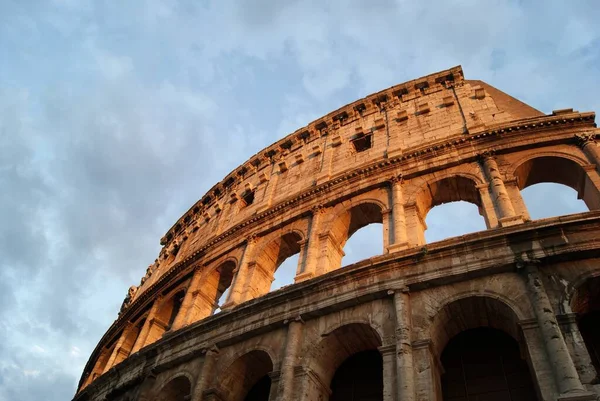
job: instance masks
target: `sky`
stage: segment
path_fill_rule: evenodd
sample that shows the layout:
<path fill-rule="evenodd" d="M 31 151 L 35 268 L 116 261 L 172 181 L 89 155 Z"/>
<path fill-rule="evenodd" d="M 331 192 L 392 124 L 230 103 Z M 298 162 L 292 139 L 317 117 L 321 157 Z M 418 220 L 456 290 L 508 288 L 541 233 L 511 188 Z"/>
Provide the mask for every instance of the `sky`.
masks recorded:
<path fill-rule="evenodd" d="M 389 86 L 461 64 L 467 78 L 483 80 L 545 112 L 568 107 L 583 111 L 600 111 L 600 5 L 599 1 L 453 0 L 436 1 L 372 0 L 320 1 L 268 0 L 241 1 L 83 0 L 0 0 L 0 401 L 26 400 L 67 400 L 73 397 L 81 372 L 96 343 L 115 318 L 129 286 L 136 284 L 160 252 L 159 239 L 174 222 L 217 181 L 265 146 L 341 106 Z M 476 210 L 467 204 L 457 203 L 433 209 L 427 217 L 427 241 L 485 228 Z M 527 205 L 542 217 L 585 210 L 573 190 L 541 185 L 525 189 Z M 375 224 L 358 232 L 347 243 L 345 264 L 381 253 L 381 227 Z M 276 286 L 287 280 L 282 272 Z"/>

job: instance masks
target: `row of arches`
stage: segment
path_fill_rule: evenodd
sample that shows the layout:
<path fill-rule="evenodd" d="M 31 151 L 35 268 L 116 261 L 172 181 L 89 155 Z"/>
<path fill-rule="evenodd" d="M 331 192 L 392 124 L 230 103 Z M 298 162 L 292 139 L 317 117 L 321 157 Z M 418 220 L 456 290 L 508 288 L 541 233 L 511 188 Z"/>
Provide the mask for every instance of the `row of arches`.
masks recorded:
<path fill-rule="evenodd" d="M 459 221 L 452 228 L 466 228 L 465 222 L 479 221 L 480 227 L 494 227 L 497 223 L 496 204 L 486 198 L 487 188 L 475 174 L 450 172 L 447 176 L 437 177 L 425 182 L 403 183 L 406 201 L 399 204 L 405 214 L 405 221 L 399 221 L 394 210 L 399 208 L 393 195 L 385 189 L 378 189 L 341 203 L 328 210 L 316 209 L 310 219 L 247 243 L 244 250 L 223 258 L 210 266 L 197 270 L 190 283 L 182 283 L 155 301 L 151 308 L 134 319 L 115 343 L 106 347 L 98 359 L 92 377 L 98 376 L 144 346 L 156 341 L 166 332 L 211 315 L 236 304 L 262 296 L 272 290 L 325 273 L 358 260 L 388 252 L 398 232 L 395 226 L 402 223 L 412 245 L 425 244 L 424 234 L 429 222 L 428 216 L 438 208 L 450 218 L 458 217 Z M 556 156 L 543 156 L 526 160 L 515 171 L 516 190 L 509 194 L 516 211 L 529 218 L 528 209 L 534 211 L 537 207 L 526 208 L 517 192 L 548 182 L 574 190 L 591 210 L 599 207 L 598 190 L 582 165 L 570 159 Z M 471 208 L 467 216 L 447 208 L 457 205 L 469 204 Z M 541 203 L 552 203 L 543 198 Z"/>
<path fill-rule="evenodd" d="M 450 401 L 478 400 L 512 401 L 545 399 L 539 381 L 544 377 L 538 362 L 530 355 L 536 352 L 531 336 L 523 332 L 521 324 L 523 317 L 508 300 L 484 295 L 469 295 L 448 302 L 435 314 L 429 329 L 432 344 L 423 351 L 433 361 L 432 384 L 426 399 Z M 397 399 L 389 395 L 389 377 L 394 377 L 396 366 L 395 358 L 388 358 L 387 353 L 396 354 L 395 348 L 389 351 L 382 332 L 371 324 L 360 322 L 348 322 L 322 334 L 320 338 L 300 360 L 302 365 L 294 370 L 304 372 L 294 378 L 294 399 L 333 401 L 349 400 L 358 401 L 379 401 Z M 279 393 L 277 388 L 280 362 L 266 349 L 255 349 L 233 355 L 231 360 L 222 364 L 223 368 L 216 370 L 208 382 L 208 393 L 218 394 L 218 399 L 226 401 L 264 401 L 277 399 Z M 597 385 L 600 372 L 598 353 L 598 328 L 600 324 L 600 276 L 588 280 L 576 291 L 570 305 L 577 314 L 577 325 L 584 339 L 591 364 L 595 367 L 594 378 L 585 382 Z M 168 401 L 181 401 L 187 399 L 193 385 L 188 381 L 183 387 L 188 393 L 174 396 L 169 382 L 157 392 L 153 400 Z M 415 361 L 414 376 L 420 375 L 419 362 Z M 572 355 L 578 351 L 571 349 Z"/>

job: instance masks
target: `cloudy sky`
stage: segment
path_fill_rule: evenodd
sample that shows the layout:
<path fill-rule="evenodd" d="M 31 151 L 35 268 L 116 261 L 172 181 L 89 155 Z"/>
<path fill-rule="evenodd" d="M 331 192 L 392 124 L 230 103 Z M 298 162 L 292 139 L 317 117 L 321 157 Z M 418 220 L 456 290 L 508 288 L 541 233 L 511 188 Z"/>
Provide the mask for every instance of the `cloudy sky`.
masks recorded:
<path fill-rule="evenodd" d="M 600 4 L 597 0 L 579 1 L 476 0 L 427 2 L 394 0 L 348 1 L 184 1 L 0 0 L 0 401 L 72 399 L 82 369 L 95 344 L 114 319 L 128 287 L 136 283 L 159 252 L 159 238 L 207 189 L 258 150 L 320 116 L 358 98 L 401 82 L 461 64 L 468 78 L 484 80 L 547 113 L 567 106 L 580 110 L 600 110 Z M 428 217 L 430 241 L 483 227 L 482 220 L 465 223 L 477 211 L 458 204 L 434 209 Z M 541 186 L 527 189 L 527 203 L 542 205 L 539 216 L 583 210 L 573 191 Z M 377 225 L 355 234 L 346 248 L 347 263 L 382 252 Z"/>

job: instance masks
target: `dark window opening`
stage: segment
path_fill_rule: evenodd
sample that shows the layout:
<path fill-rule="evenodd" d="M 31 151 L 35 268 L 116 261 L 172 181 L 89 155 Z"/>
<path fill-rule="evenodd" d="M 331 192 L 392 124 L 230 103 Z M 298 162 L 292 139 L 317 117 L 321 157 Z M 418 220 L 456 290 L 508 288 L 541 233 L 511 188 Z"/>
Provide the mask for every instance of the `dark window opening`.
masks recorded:
<path fill-rule="evenodd" d="M 331 383 L 331 401 L 341 401 L 345 400 L 362 401 L 366 401 L 383 400 L 383 365 L 382 358 L 379 352 L 375 350 L 370 350 L 357 353 L 350 357 L 339 367 L 334 376 Z"/>
<path fill-rule="evenodd" d="M 233 177 L 229 177 L 224 183 L 223 185 L 226 189 L 227 188 L 231 187 L 234 183 L 235 181 Z"/>
<path fill-rule="evenodd" d="M 269 376 L 265 375 L 251 388 L 244 400 L 245 401 L 268 401 L 270 392 L 271 384 L 271 380 Z"/>
<path fill-rule="evenodd" d="M 370 149 L 372 146 L 372 138 L 371 140 L 372 135 L 370 134 L 364 135 L 366 134 L 362 133 L 356 136 L 352 141 L 354 148 L 357 152 L 361 152 Z"/>
<path fill-rule="evenodd" d="M 244 200 L 244 205 L 247 206 L 251 205 L 254 201 L 255 197 L 255 192 L 253 191 L 246 191 L 242 196 L 243 202 Z"/>
<path fill-rule="evenodd" d="M 366 109 L 366 105 L 363 103 L 358 103 L 354 108 L 358 113 L 362 115 L 365 111 Z"/>

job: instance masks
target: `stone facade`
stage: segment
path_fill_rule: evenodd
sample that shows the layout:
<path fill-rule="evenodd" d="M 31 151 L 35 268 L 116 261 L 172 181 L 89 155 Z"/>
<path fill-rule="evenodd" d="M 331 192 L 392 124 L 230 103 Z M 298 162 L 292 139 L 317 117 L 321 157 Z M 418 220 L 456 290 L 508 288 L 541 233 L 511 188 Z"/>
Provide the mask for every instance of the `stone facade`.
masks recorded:
<path fill-rule="evenodd" d="M 600 393 L 598 377 L 600 345 L 580 324 L 597 318 L 600 305 L 600 151 L 594 113 L 560 109 L 547 116 L 483 82 L 465 80 L 460 66 L 384 90 L 348 105 L 296 131 L 251 158 L 216 185 L 183 216 L 162 239 L 163 250 L 138 287 L 131 288 L 118 318 L 104 335 L 85 368 L 75 400 L 306 400 L 338 400 L 351 386 L 356 395 L 372 385 L 373 395 L 357 395 L 357 400 L 467 400 L 482 399 L 595 400 Z M 468 344 L 453 348 L 463 332 L 482 336 L 495 333 L 519 354 L 513 371 L 504 358 L 502 368 L 506 388 L 495 388 L 494 373 L 470 377 L 466 363 L 453 369 L 452 350 L 470 357 Z M 434 205 L 461 200 L 474 203 L 485 220 L 487 230 L 430 244 L 424 243 L 425 217 Z M 591 212 L 532 221 L 519 190 L 539 182 L 558 182 L 576 190 Z M 371 223 L 382 223 L 383 254 L 340 269 L 344 244 L 355 231 Z M 294 285 L 269 293 L 274 272 L 287 257 L 300 254 Z M 375 365 L 360 373 L 360 364 L 348 365 L 361 355 Z M 449 379 L 459 369 L 465 381 L 463 388 Z M 366 383 L 352 387 L 343 374 L 353 375 Z M 226 303 L 216 303 L 229 287 Z M 517 379 L 510 372 L 530 372 Z M 486 359 L 482 372 L 493 364 Z"/>

